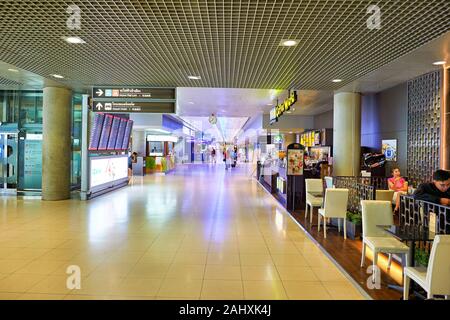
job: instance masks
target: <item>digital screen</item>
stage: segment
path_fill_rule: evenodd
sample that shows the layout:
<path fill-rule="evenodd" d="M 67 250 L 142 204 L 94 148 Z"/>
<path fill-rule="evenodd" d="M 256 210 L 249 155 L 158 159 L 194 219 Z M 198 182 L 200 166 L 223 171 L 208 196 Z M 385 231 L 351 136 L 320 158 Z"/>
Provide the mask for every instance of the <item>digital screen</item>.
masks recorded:
<path fill-rule="evenodd" d="M 115 147 L 116 150 L 121 150 L 124 138 L 124 136 L 128 120 L 121 118 L 119 127 L 118 134 Z"/>
<path fill-rule="evenodd" d="M 118 135 L 119 126 L 120 122 L 121 119 L 118 117 L 114 117 L 113 120 L 110 133 L 109 138 L 107 149 L 110 150 L 114 150 L 117 141 Z"/>
<path fill-rule="evenodd" d="M 91 130 L 90 141 L 88 150 L 97 150 L 98 148 L 99 143 L 103 124 L 105 116 L 104 114 L 100 113 L 96 113 L 95 116 Z"/>
<path fill-rule="evenodd" d="M 127 124 L 125 131 L 124 138 L 122 145 L 122 148 L 120 148 L 124 150 L 128 149 L 129 142 L 131 134 L 133 123 L 133 121 L 128 119 Z"/>
<path fill-rule="evenodd" d="M 112 125 L 113 120 L 113 116 L 107 114 L 103 123 L 98 150 L 107 150 L 108 143 Z"/>
<path fill-rule="evenodd" d="M 94 187 L 108 183 L 128 177 L 128 156 L 123 156 L 121 157 L 97 158 L 91 158 L 90 163 L 90 188 Z"/>

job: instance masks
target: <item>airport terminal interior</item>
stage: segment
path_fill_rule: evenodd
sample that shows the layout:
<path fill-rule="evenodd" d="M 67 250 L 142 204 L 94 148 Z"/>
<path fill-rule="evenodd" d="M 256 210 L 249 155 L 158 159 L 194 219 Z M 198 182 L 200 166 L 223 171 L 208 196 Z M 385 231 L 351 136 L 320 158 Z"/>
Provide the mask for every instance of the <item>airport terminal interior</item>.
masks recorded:
<path fill-rule="evenodd" d="M 0 0 L 0 300 L 441 300 L 450 298 L 450 8 L 449 0 L 315 1 L 198 0 L 174 1 L 125 0 L 36 1 Z"/>

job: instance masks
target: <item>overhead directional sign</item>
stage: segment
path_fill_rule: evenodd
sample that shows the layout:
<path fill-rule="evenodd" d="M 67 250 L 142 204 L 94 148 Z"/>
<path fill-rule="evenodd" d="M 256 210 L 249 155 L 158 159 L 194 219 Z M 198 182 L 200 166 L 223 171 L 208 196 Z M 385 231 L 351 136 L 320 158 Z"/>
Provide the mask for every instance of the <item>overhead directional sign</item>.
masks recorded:
<path fill-rule="evenodd" d="M 175 102 L 137 102 L 129 101 L 125 102 L 111 101 L 93 101 L 93 112 L 101 112 L 112 113 L 116 112 L 125 113 L 175 113 Z"/>
<path fill-rule="evenodd" d="M 157 88 L 135 87 L 93 87 L 92 97 L 95 99 L 100 98 L 112 99 L 119 98 L 154 99 L 176 99 L 175 94 L 175 88 Z"/>

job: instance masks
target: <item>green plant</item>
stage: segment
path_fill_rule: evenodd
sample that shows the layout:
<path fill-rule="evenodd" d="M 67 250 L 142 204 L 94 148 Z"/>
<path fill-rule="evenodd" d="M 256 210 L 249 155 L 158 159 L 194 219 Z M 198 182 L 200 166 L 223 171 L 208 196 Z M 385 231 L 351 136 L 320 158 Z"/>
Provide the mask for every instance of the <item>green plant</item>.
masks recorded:
<path fill-rule="evenodd" d="M 361 215 L 357 213 L 353 213 L 348 211 L 347 214 L 347 219 L 356 225 L 361 225 L 362 223 L 362 219 Z"/>
<path fill-rule="evenodd" d="M 415 258 L 414 258 L 416 263 L 421 266 L 427 267 L 428 265 L 429 258 L 430 254 L 425 250 L 420 248 L 416 248 L 415 254 Z"/>
<path fill-rule="evenodd" d="M 161 160 L 161 164 L 162 170 L 163 172 L 167 171 L 167 162 L 165 158 L 162 158 Z"/>
<path fill-rule="evenodd" d="M 146 157 L 146 168 L 151 169 L 149 170 L 154 170 L 156 167 L 156 161 L 154 157 Z"/>

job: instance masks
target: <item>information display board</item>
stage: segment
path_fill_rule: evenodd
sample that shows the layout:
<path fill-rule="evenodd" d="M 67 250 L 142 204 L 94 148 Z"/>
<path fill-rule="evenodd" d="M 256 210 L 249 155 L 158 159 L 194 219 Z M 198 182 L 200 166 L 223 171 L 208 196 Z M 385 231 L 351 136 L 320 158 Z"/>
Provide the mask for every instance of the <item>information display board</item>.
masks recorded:
<path fill-rule="evenodd" d="M 93 151 L 98 149 L 101 134 L 104 120 L 105 116 L 105 114 L 101 113 L 96 113 L 94 119 L 91 131 L 90 140 L 88 150 L 92 150 Z"/>
<path fill-rule="evenodd" d="M 105 118 L 103 123 L 102 130 L 99 143 L 98 150 L 107 150 L 108 143 L 109 137 L 111 130 L 113 120 L 113 116 L 111 115 L 105 115 Z"/>
<path fill-rule="evenodd" d="M 115 150 L 115 146 L 117 141 L 119 128 L 120 122 L 121 119 L 118 117 L 113 117 L 113 121 L 112 123 L 111 130 L 108 143 L 107 150 Z"/>
<path fill-rule="evenodd" d="M 28 190 L 38 189 L 42 189 L 42 134 L 38 134 L 34 135 L 27 134 L 24 144 L 24 189 L 30 189 Z"/>
<path fill-rule="evenodd" d="M 90 158 L 90 188 L 92 188 L 107 184 L 119 180 L 128 178 L 128 156 L 120 156 L 118 157 L 94 157 Z"/>
<path fill-rule="evenodd" d="M 121 118 L 119 127 L 118 134 L 115 147 L 116 150 L 121 150 L 124 138 L 124 136 L 128 120 Z"/>
<path fill-rule="evenodd" d="M 127 124 L 125 131 L 124 138 L 122 145 L 122 148 L 120 149 L 124 150 L 128 149 L 129 143 L 130 138 L 133 125 L 133 121 L 128 119 Z"/>

